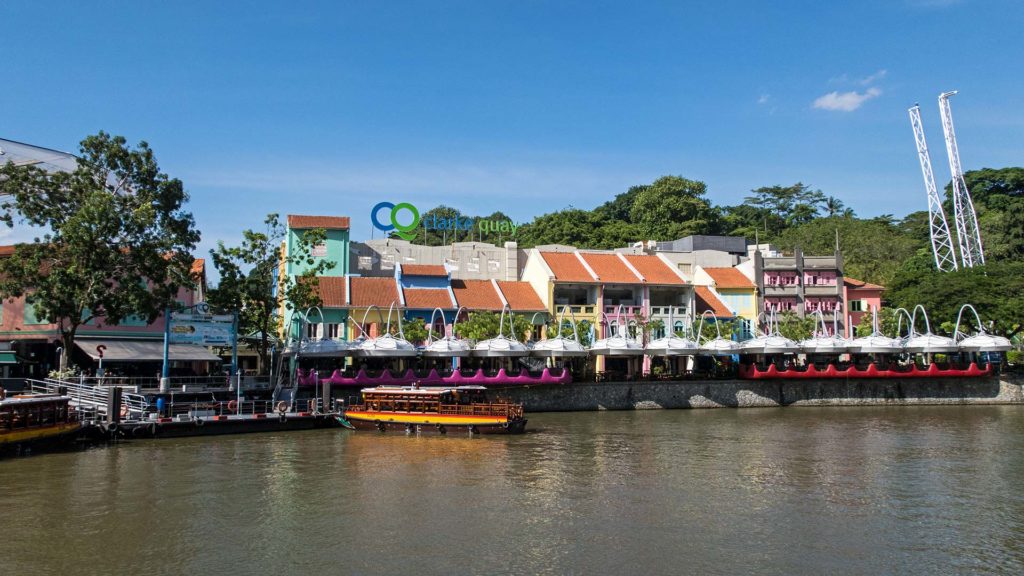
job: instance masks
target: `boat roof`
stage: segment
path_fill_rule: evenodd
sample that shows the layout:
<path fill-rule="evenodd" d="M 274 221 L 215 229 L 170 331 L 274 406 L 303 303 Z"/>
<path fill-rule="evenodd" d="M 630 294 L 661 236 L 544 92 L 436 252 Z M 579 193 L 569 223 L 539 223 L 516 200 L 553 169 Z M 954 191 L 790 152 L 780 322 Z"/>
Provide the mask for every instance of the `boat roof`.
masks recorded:
<path fill-rule="evenodd" d="M 451 387 L 425 387 L 403 386 L 393 386 L 382 385 L 375 387 L 361 389 L 362 393 L 408 394 L 412 393 L 426 395 L 439 395 L 445 393 L 462 391 L 465 392 L 486 390 L 485 386 L 474 385 L 470 385 Z"/>
<path fill-rule="evenodd" d="M 20 395 L 11 396 L 0 401 L 0 406 L 20 405 L 60 401 L 69 401 L 70 397 L 57 394 L 18 394 Z"/>

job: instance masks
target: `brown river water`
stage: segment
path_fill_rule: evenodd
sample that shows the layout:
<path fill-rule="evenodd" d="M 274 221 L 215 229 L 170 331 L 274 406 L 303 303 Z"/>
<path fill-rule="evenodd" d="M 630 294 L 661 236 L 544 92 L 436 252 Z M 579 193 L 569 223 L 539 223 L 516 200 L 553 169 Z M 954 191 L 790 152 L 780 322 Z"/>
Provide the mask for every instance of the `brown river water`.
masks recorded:
<path fill-rule="evenodd" d="M 0 574 L 756 574 L 1024 574 L 1024 406 L 742 409 L 532 414 L 526 435 L 505 437 L 415 436 L 334 430 L 134 442 L 70 453 L 38 455 L 0 461 Z"/>

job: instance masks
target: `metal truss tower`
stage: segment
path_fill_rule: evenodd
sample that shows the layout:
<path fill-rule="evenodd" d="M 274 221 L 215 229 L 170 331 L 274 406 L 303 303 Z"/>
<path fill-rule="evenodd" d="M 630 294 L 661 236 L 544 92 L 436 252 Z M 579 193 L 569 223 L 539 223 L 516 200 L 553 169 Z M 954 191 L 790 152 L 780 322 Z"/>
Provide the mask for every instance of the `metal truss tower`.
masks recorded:
<path fill-rule="evenodd" d="M 936 187 L 931 165 L 930 156 L 922 126 L 919 107 L 916 103 L 908 112 L 910 117 L 927 194 L 930 228 L 930 235 L 933 252 L 937 269 L 941 271 L 951 271 L 959 269 L 946 217 Z"/>
<path fill-rule="evenodd" d="M 954 215 L 962 264 L 966 268 L 985 264 L 980 232 L 974 206 L 963 176 L 948 98 L 958 91 L 943 92 L 938 98 L 949 163 L 952 176 Z"/>

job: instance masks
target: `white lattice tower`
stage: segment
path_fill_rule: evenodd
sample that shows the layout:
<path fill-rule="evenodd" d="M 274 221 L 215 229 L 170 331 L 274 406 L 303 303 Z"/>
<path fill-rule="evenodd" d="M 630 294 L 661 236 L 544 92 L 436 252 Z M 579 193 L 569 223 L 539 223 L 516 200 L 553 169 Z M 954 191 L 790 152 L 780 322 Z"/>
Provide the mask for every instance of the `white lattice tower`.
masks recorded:
<path fill-rule="evenodd" d="M 921 121 L 919 106 L 916 104 L 908 110 L 915 138 L 917 151 L 927 193 L 930 229 L 930 238 L 937 269 L 941 271 L 951 271 L 959 269 L 948 224 L 940 198 L 938 194 L 934 178 L 928 149 Z"/>
<path fill-rule="evenodd" d="M 957 94 L 957 90 L 943 93 L 938 97 L 949 163 L 952 176 L 954 213 L 962 265 L 968 268 L 977 265 L 984 265 L 984 255 L 976 213 L 970 194 L 963 177 L 948 97 Z"/>

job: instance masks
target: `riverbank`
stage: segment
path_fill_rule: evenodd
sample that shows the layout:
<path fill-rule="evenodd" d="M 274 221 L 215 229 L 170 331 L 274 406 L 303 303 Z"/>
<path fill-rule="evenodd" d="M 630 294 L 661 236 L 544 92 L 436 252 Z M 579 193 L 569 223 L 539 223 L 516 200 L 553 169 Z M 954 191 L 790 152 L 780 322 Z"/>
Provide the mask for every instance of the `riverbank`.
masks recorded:
<path fill-rule="evenodd" d="M 502 389 L 502 395 L 522 404 L 528 413 L 543 412 L 702 408 L 736 408 L 802 406 L 840 406 L 1024 404 L 1024 377 L 1016 374 L 1004 374 L 998 377 L 953 379 L 939 379 L 811 380 L 795 381 L 777 380 L 653 381 L 578 383 Z"/>

